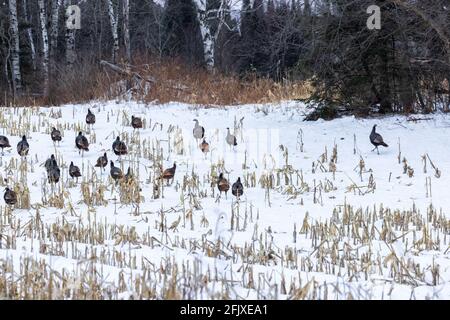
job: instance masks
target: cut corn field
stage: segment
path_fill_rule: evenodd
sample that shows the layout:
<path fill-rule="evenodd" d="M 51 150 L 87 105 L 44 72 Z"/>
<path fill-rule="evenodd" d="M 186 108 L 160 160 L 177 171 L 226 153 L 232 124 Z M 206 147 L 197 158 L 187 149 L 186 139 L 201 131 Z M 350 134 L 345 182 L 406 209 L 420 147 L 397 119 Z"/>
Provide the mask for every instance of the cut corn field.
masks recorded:
<path fill-rule="evenodd" d="M 8 137 L 11 145 L 0 159 L 0 185 L 17 193 L 17 204 L 0 204 L 0 299 L 355 299 L 447 299 L 450 292 L 450 202 L 448 195 L 450 151 L 439 143 L 449 142 L 448 115 L 435 116 L 435 122 L 409 122 L 403 117 L 364 120 L 347 117 L 328 122 L 303 122 L 307 110 L 299 102 L 219 108 L 173 103 L 162 105 L 143 104 L 127 101 L 113 101 L 53 108 L 35 107 L 0 108 L 0 134 Z M 391 147 L 372 153 L 368 136 L 374 121 Z M 204 155 L 192 133 L 194 118 L 204 126 L 209 152 Z M 44 162 L 53 154 L 60 171 L 60 181 L 49 184 Z M 103 169 L 95 166 L 98 158 L 105 154 L 124 175 L 116 181 L 111 177 L 109 164 Z M 89 140 L 89 149 L 82 156 L 74 146 L 79 131 Z M 29 155 L 20 158 L 15 147 L 24 134 L 30 146 Z M 112 145 L 117 136 L 127 147 L 127 154 L 115 156 Z M 220 193 L 217 182 L 220 173 L 230 183 L 228 194 Z M 233 195 L 231 186 L 240 177 L 245 192 L 239 197 Z M 71 161 L 80 168 L 81 176 L 76 180 L 68 176 Z M 90 128 L 84 121 L 88 107 L 96 116 L 96 123 Z M 54 144 L 49 137 L 53 127 L 61 131 L 62 141 Z M 237 146 L 229 146 L 226 142 L 227 126 L 236 137 Z M 138 130 L 131 126 L 132 115 L 140 117 L 144 126 Z M 175 162 L 176 170 L 172 181 L 163 177 Z"/>

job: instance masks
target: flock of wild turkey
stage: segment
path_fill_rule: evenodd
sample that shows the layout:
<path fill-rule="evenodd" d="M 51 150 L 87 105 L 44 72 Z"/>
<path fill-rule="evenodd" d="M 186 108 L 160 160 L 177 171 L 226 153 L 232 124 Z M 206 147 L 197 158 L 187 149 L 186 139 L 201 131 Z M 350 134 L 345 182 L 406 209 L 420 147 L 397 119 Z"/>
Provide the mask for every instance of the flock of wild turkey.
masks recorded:
<path fill-rule="evenodd" d="M 60 178 L 60 170 L 54 155 L 45 161 L 44 165 L 49 183 L 58 183 Z M 193 136 L 197 141 L 202 140 L 199 146 L 200 150 L 206 155 L 209 151 L 209 145 L 204 138 L 205 134 L 205 129 L 200 125 L 198 120 L 194 119 L 195 125 L 193 129 Z M 115 166 L 113 161 L 110 161 L 110 176 L 116 183 L 123 178 L 127 180 L 133 177 L 129 166 L 125 176 L 121 169 Z M 376 125 L 374 125 L 369 137 L 371 142 L 375 147 L 372 151 L 376 150 L 379 155 L 378 146 L 388 147 L 381 135 L 376 132 Z M 112 149 L 115 155 L 120 157 L 127 154 L 127 146 L 118 135 L 112 145 Z M 80 131 L 75 140 L 75 145 L 83 157 L 85 151 L 89 151 L 89 141 Z M 217 187 L 220 193 L 220 197 L 224 191 L 226 197 L 230 188 L 230 184 L 221 172 L 217 181 Z M 29 144 L 25 135 L 17 145 L 17 152 L 22 157 L 27 156 L 30 148 Z M 166 180 L 168 184 L 173 182 L 176 170 L 176 163 L 174 162 L 173 166 L 164 170 L 162 175 L 158 178 Z M 4 194 L 5 203 L 12 206 L 17 203 L 17 196 L 15 192 L 7 187 Z M 231 186 L 233 195 L 239 199 L 244 193 L 244 189 L 239 176 L 237 181 Z M 81 172 L 78 166 L 71 162 L 69 168 L 69 176 L 78 180 L 81 176 Z M 103 155 L 98 158 L 95 167 L 99 167 L 102 171 L 108 164 L 108 159 L 106 151 Z M 58 144 L 63 139 L 60 131 L 53 127 L 50 135 L 53 142 Z M 226 143 L 231 147 L 237 146 L 237 141 L 236 136 L 232 135 L 227 127 Z M 95 116 L 89 108 L 86 117 L 86 124 L 92 128 L 96 121 Z M 139 117 L 132 116 L 131 124 L 134 129 L 139 129 L 143 127 L 143 122 Z M 0 135 L 0 146 L 3 156 L 3 149 L 11 146 L 7 137 Z"/>
<path fill-rule="evenodd" d="M 59 183 L 61 172 L 53 153 L 45 162 L 44 166 L 46 170 L 47 174 L 48 183 L 52 184 Z M 206 155 L 209 151 L 209 145 L 204 138 L 205 132 L 204 127 L 200 126 L 196 118 L 193 132 L 194 138 L 202 141 L 199 146 L 200 150 Z M 127 181 L 133 177 L 129 166 L 126 174 L 124 175 L 121 169 L 115 166 L 113 161 L 110 161 L 110 176 L 116 183 L 123 178 Z M 89 141 L 80 131 L 75 140 L 75 146 L 83 158 L 84 152 L 89 152 Z M 112 145 L 112 149 L 115 155 L 120 157 L 128 153 L 126 144 L 117 136 Z M 30 147 L 25 134 L 17 146 L 17 152 L 22 157 L 27 157 Z M 173 166 L 164 170 L 159 179 L 166 180 L 168 184 L 173 182 L 176 170 L 176 163 L 174 162 Z M 224 191 L 226 198 L 230 187 L 228 180 L 221 173 L 218 178 L 217 185 L 221 195 Z M 17 203 L 17 196 L 16 192 L 7 187 L 4 194 L 5 203 L 12 206 Z M 238 198 L 243 195 L 244 191 L 240 178 L 232 185 L 232 194 Z M 81 176 L 80 168 L 71 161 L 69 168 L 69 176 L 77 181 Z M 106 152 L 97 159 L 95 166 L 103 170 L 108 164 L 108 157 Z M 62 133 L 53 126 L 50 136 L 53 142 L 59 144 L 62 139 Z M 95 115 L 89 108 L 86 117 L 86 124 L 92 128 L 96 121 Z M 227 128 L 226 142 L 233 147 L 237 145 L 237 140 L 235 136 L 231 134 L 229 128 Z M 143 128 L 143 123 L 141 118 L 132 116 L 131 124 L 134 129 L 139 129 Z M 0 134 L 0 146 L 3 156 L 3 149 L 11 147 L 8 138 Z"/>

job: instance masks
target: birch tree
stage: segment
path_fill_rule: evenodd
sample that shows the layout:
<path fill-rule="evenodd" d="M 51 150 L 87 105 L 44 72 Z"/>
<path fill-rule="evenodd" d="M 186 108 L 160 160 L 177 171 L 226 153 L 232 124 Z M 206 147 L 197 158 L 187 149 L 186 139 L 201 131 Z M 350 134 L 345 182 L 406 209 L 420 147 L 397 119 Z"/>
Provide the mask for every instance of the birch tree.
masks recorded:
<path fill-rule="evenodd" d="M 232 1 L 237 1 L 235 0 L 220 0 L 219 7 L 212 9 L 208 9 L 207 0 L 194 0 L 197 11 L 197 17 L 199 22 L 202 39 L 204 55 L 204 61 L 209 71 L 213 70 L 215 66 L 215 45 L 221 30 L 225 23 L 225 12 L 229 10 Z M 213 21 L 217 22 L 217 27 L 215 31 L 212 29 Z"/>
<path fill-rule="evenodd" d="M 212 70 L 214 67 L 214 43 L 211 30 L 207 22 L 206 0 L 193 0 L 196 6 L 197 12 L 197 17 L 199 22 L 202 39 L 204 55 L 204 60 L 208 70 Z"/>
<path fill-rule="evenodd" d="M 23 13 L 25 22 L 27 26 L 26 32 L 30 48 L 32 63 L 33 69 L 35 72 L 36 68 L 36 52 L 32 31 L 32 29 L 30 25 L 30 18 L 28 12 L 28 1 L 26 0 L 22 0 Z"/>
<path fill-rule="evenodd" d="M 11 53 L 11 60 L 12 68 L 11 68 L 13 87 L 14 94 L 20 92 L 22 87 L 21 81 L 20 62 L 20 57 L 19 34 L 18 28 L 17 9 L 17 5 L 16 0 L 9 0 L 9 13 L 10 21 L 11 39 L 12 37 L 11 46 L 12 44 Z"/>
<path fill-rule="evenodd" d="M 111 31 L 113 40 L 112 57 L 112 61 L 115 63 L 118 56 L 119 47 L 118 26 L 118 19 L 114 9 L 114 5 L 112 0 L 107 0 L 108 8 L 108 13 L 110 21 L 111 27 Z"/>
<path fill-rule="evenodd" d="M 124 0 L 122 1 L 123 7 L 123 24 L 124 42 L 127 62 L 130 63 L 131 61 L 131 52 L 130 41 L 129 20 L 129 0 Z"/>
<path fill-rule="evenodd" d="M 44 96 L 47 98 L 49 90 L 49 44 L 47 26 L 46 12 L 45 7 L 44 0 L 38 0 L 40 26 L 43 46 L 42 49 L 43 55 L 42 68 L 43 66 L 44 88 Z"/>
<path fill-rule="evenodd" d="M 77 57 L 75 49 L 75 41 L 76 29 L 66 27 L 65 34 L 66 49 L 65 56 L 66 60 L 66 64 L 69 68 L 70 67 L 75 63 Z M 66 20 L 72 13 L 70 7 L 72 3 L 71 0 L 64 0 L 64 6 L 66 14 Z"/>
<path fill-rule="evenodd" d="M 58 43 L 59 12 L 61 4 L 61 0 L 52 0 L 51 24 L 50 45 L 50 54 L 53 65 L 55 63 L 57 51 Z"/>

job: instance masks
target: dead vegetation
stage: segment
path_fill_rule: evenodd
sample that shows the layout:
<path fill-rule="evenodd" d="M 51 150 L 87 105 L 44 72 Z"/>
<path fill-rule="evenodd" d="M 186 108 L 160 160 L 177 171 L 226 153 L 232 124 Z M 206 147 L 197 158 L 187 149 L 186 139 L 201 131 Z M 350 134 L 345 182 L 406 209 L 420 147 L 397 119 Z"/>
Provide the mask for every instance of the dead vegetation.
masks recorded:
<path fill-rule="evenodd" d="M 41 169 L 37 154 L 21 162 L 15 158 L 1 163 L 7 174 L 2 183 L 12 186 L 19 196 L 16 208 L 0 205 L 0 252 L 7 252 L 0 259 L 0 298 L 16 299 L 246 299 L 234 289 L 239 287 L 258 299 L 371 299 L 373 293 L 365 287 L 368 282 L 389 286 L 395 284 L 409 285 L 412 298 L 417 287 L 442 285 L 442 271 L 438 261 L 448 253 L 450 241 L 450 221 L 442 211 L 430 205 L 423 213 L 416 206 L 403 210 L 389 208 L 382 204 L 364 207 L 355 206 L 344 200 L 323 218 L 314 219 L 332 195 L 339 191 L 364 197 L 377 192 L 377 185 L 372 171 L 360 155 L 355 154 L 355 173 L 359 178 L 357 182 L 340 169 L 343 154 L 336 144 L 324 147 L 322 152 L 310 160 L 310 169 L 295 167 L 290 150 L 284 145 L 278 146 L 283 157 L 278 165 L 267 157 L 262 170 L 249 166 L 246 156 L 242 164 L 244 189 L 260 190 L 265 199 L 264 206 L 271 208 L 276 198 L 298 206 L 298 214 L 286 241 L 283 234 L 262 219 L 260 213 L 261 207 L 246 198 L 233 200 L 226 205 L 218 196 L 217 178 L 221 172 L 230 180 L 228 165 L 224 160 L 204 159 L 209 170 L 202 173 L 185 162 L 179 165 L 189 169 L 178 171 L 178 177 L 170 187 L 158 179 L 169 156 L 185 156 L 182 131 L 177 125 L 157 123 L 144 119 L 144 127 L 157 134 L 151 137 L 132 131 L 107 133 L 112 137 L 118 135 L 129 147 L 129 153 L 119 162 L 122 171 L 126 172 L 125 163 L 131 167 L 132 177 L 115 183 L 105 173 L 84 162 L 79 168 L 84 174 L 79 184 L 64 178 L 57 185 L 48 185 L 44 178 L 35 182 L 42 192 L 39 201 L 30 201 L 29 174 Z M 49 112 L 49 118 L 40 107 L 8 109 L 0 115 L 0 123 L 9 135 L 44 133 L 49 136 L 50 119 L 58 119 L 63 136 L 70 137 L 80 130 L 88 130 L 85 124 L 66 122 L 58 110 Z M 425 188 L 426 195 L 431 197 L 431 174 L 436 180 L 442 176 L 438 166 L 427 153 L 421 157 L 427 177 Z M 129 126 L 131 116 L 127 110 L 107 110 L 107 121 Z M 417 177 L 404 156 L 395 172 L 412 180 Z M 149 210 L 143 206 L 146 202 L 165 199 L 169 193 L 178 197 L 173 203 L 162 202 L 158 210 Z M 224 211 L 218 218 L 205 213 L 206 204 L 217 201 Z M 62 176 L 67 177 L 68 160 L 55 146 L 55 156 L 62 170 Z M 54 257 L 76 262 L 76 268 L 61 267 L 51 262 Z M 296 144 L 302 155 L 309 146 L 299 129 Z M 433 264 L 421 261 L 420 256 L 433 252 Z M 15 258 L 7 253 L 22 249 L 28 253 Z M 305 201 L 312 203 L 314 212 L 304 212 Z M 246 233 L 250 235 L 238 243 L 232 238 Z M 347 177 L 350 185 L 338 184 L 343 177 Z M 76 202 L 72 197 L 78 190 L 81 196 Z M 96 133 L 92 131 L 90 138 L 95 141 Z"/>
<path fill-rule="evenodd" d="M 210 72 L 206 70 L 190 67 L 178 60 L 167 60 L 149 59 L 136 57 L 134 65 L 119 64 L 114 65 L 106 61 L 96 62 L 86 62 L 71 70 L 58 70 L 58 84 L 50 88 L 48 98 L 42 98 L 30 92 L 24 94 L 14 100 L 9 100 L 4 96 L 1 102 L 3 106 L 17 106 L 58 105 L 70 103 L 81 103 L 96 100 L 109 100 L 121 97 L 132 98 L 149 103 L 165 103 L 175 101 L 210 106 L 236 105 L 241 104 L 278 102 L 284 100 L 303 99 L 308 97 L 312 89 L 309 83 L 290 81 L 276 82 L 270 79 L 251 76 L 242 79 L 236 76 Z"/>

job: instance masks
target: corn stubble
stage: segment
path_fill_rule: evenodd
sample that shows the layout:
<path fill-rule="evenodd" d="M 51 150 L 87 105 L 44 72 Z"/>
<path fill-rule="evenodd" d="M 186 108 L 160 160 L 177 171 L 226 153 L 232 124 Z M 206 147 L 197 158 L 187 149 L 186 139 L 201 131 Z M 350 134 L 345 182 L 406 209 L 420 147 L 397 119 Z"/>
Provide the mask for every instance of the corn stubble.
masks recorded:
<path fill-rule="evenodd" d="M 407 210 L 395 210 L 381 205 L 363 208 L 344 202 L 329 213 L 330 218 L 317 220 L 302 209 L 305 200 L 314 203 L 318 211 L 327 200 L 327 195 L 339 190 L 337 179 L 348 174 L 339 171 L 339 151 L 337 145 L 333 145 L 331 155 L 325 145 L 323 153 L 311 163 L 311 168 L 307 176 L 304 168 L 295 168 L 289 160 L 289 149 L 280 145 L 283 156 L 282 166 L 276 167 L 268 157 L 262 172 L 253 171 L 245 158 L 243 165 L 243 187 L 263 191 L 266 206 L 271 207 L 274 198 L 282 197 L 298 206 L 298 218 L 282 248 L 274 240 L 275 231 L 260 219 L 259 208 L 245 198 L 232 200 L 227 209 L 226 229 L 235 234 L 248 231 L 251 237 L 239 245 L 229 239 L 211 237 L 214 221 L 202 211 L 206 200 L 215 199 L 218 193 L 216 182 L 220 173 L 229 173 L 222 158 L 216 164 L 210 161 L 208 174 L 200 175 L 193 164 L 183 163 L 188 169 L 169 187 L 160 178 L 164 164 L 170 153 L 184 155 L 183 138 L 180 128 L 148 123 L 144 118 L 144 126 L 161 133 L 161 139 L 145 139 L 138 133 L 119 133 L 130 149 L 129 153 L 120 164 L 125 173 L 124 163 L 130 166 L 133 176 L 129 179 L 121 179 L 118 184 L 83 163 L 83 180 L 78 184 L 61 179 L 58 184 L 50 185 L 43 179 L 37 183 L 41 185 L 40 202 L 30 201 L 27 173 L 40 165 L 31 155 L 25 162 L 16 160 L 4 164 L 9 175 L 0 179 L 2 186 L 11 185 L 19 197 L 15 208 L 0 204 L 0 249 L 16 249 L 23 247 L 42 255 L 21 256 L 18 268 L 10 256 L 0 259 L 0 298 L 17 299 L 196 299 L 204 298 L 217 299 L 242 298 L 232 286 L 238 286 L 255 292 L 257 299 L 370 299 L 372 294 L 361 286 L 359 290 L 353 290 L 342 281 L 319 281 L 310 273 L 322 273 L 329 279 L 344 279 L 348 281 L 374 281 L 409 285 L 413 289 L 419 286 L 436 286 L 442 282 L 439 264 L 422 265 L 411 258 L 427 251 L 435 251 L 440 258 L 449 251 L 450 222 L 441 211 L 430 205 L 426 212 L 420 212 L 415 206 Z M 36 107 L 0 113 L 0 124 L 11 123 L 5 130 L 10 136 L 42 131 L 48 133 L 49 123 Z M 376 192 L 376 183 L 363 158 L 359 156 L 354 170 L 360 177 L 359 183 L 353 182 L 343 191 L 363 196 Z M 178 201 L 167 207 L 162 202 L 159 210 L 150 213 L 142 209 L 143 202 L 163 200 L 167 187 L 179 195 Z M 77 266 L 73 271 L 52 269 L 49 256 L 77 260 Z M 178 251 L 194 252 L 217 262 L 205 265 L 198 259 L 176 259 Z M 413 169 L 399 151 L 399 171 L 410 179 L 415 178 Z M 51 220 L 42 218 L 41 211 L 49 208 L 61 209 L 62 214 Z M 108 114 L 111 121 L 122 120 L 124 125 L 130 126 L 131 116 L 125 112 L 121 114 Z M 131 221 L 125 226 L 116 217 L 121 208 L 127 208 Z M 442 173 L 427 155 L 423 155 L 425 174 L 428 161 L 437 179 Z M 83 124 L 60 124 L 61 132 L 85 129 Z M 114 205 L 114 215 L 100 216 L 97 209 Z M 158 263 L 143 254 L 143 249 L 150 253 L 165 252 Z M 303 153 L 307 146 L 303 140 L 303 132 L 299 131 L 297 149 Z M 56 154 L 61 165 L 63 177 L 67 176 L 67 160 Z M 13 214 L 16 209 L 29 209 L 29 217 L 25 219 Z M 78 203 L 73 203 L 71 193 L 79 189 L 81 197 Z M 223 271 L 220 262 L 233 265 L 233 272 Z M 431 180 L 426 180 L 426 194 L 431 196 Z M 120 269 L 116 277 L 108 276 L 110 268 Z M 39 115 L 38 122 L 30 123 L 31 115 Z M 143 158 L 154 163 L 149 167 L 143 165 Z M 49 115 L 56 118 L 62 116 L 56 111 Z M 143 194 L 144 186 L 153 193 Z M 398 247 L 404 251 L 399 256 Z"/>

